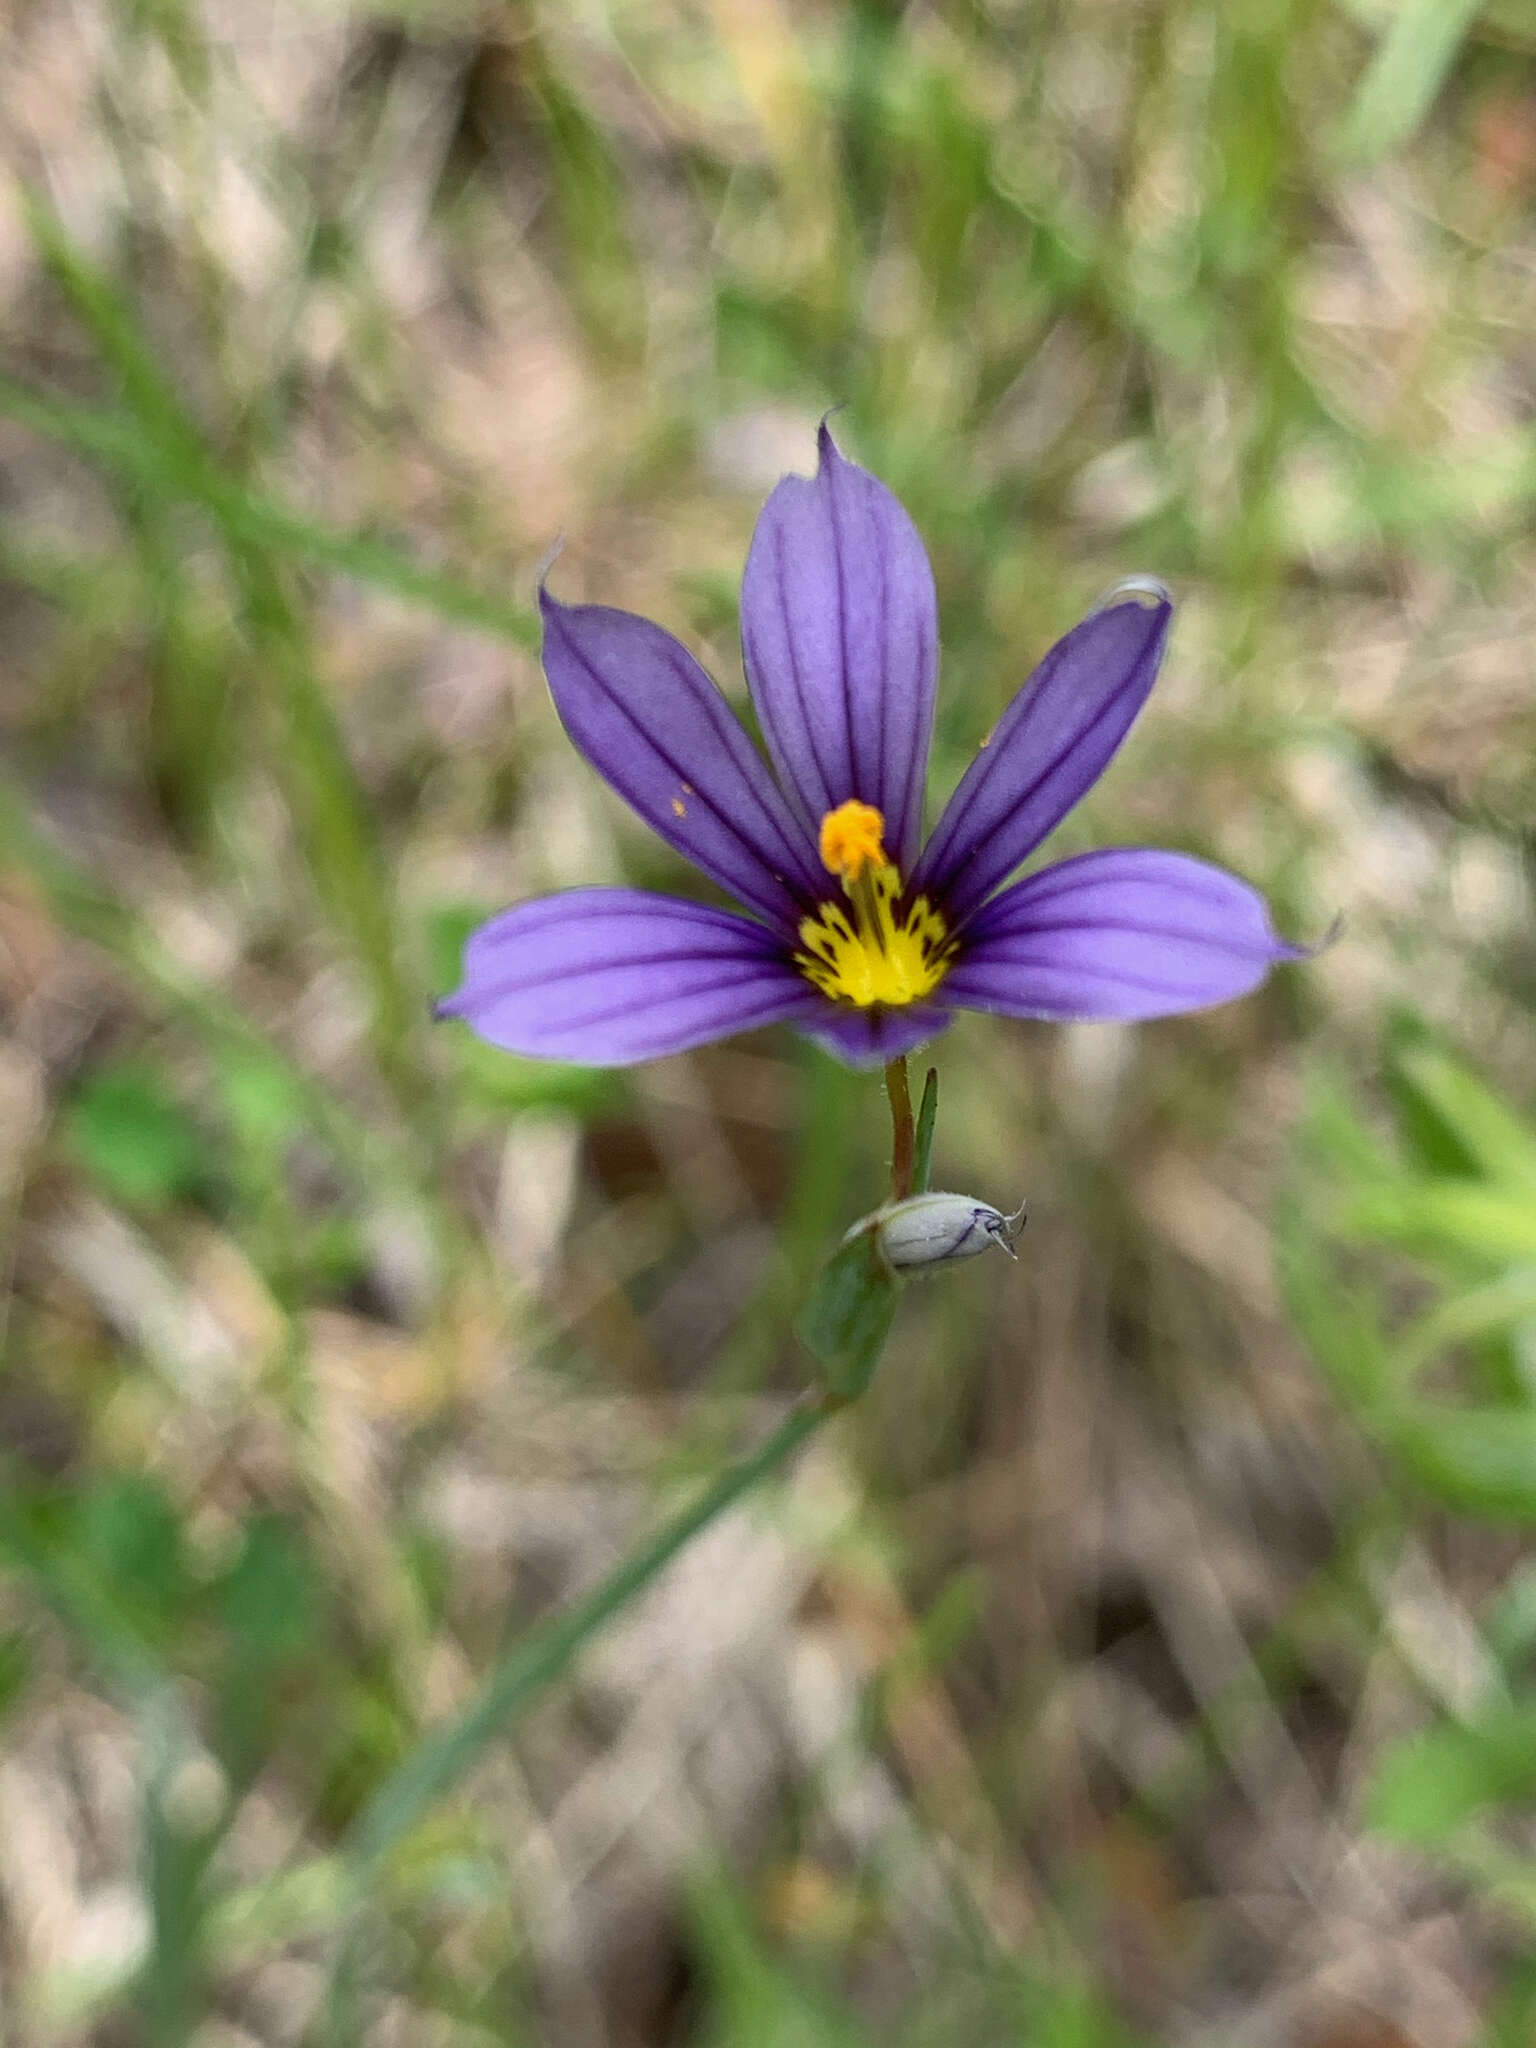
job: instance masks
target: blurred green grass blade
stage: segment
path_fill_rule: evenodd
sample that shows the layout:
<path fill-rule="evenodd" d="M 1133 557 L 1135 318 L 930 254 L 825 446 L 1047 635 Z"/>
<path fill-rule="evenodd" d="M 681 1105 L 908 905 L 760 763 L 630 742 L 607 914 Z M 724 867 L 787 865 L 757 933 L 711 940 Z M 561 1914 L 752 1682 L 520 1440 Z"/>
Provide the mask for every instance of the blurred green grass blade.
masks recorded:
<path fill-rule="evenodd" d="M 1509 1334 L 1536 1316 L 1536 1266 L 1518 1268 L 1483 1286 L 1451 1294 L 1409 1325 L 1398 1337 L 1393 1348 L 1393 1374 L 1405 1386 L 1412 1376 L 1451 1347 L 1486 1337 Z"/>
<path fill-rule="evenodd" d="M 374 1001 L 373 1031 L 378 1054 L 402 1101 L 418 1094 L 419 1076 L 407 1047 L 426 1014 L 425 997 L 415 998 L 403 980 L 397 950 L 393 894 L 381 844 L 325 690 L 311 660 L 307 633 L 266 555 L 237 542 L 235 567 L 245 594 L 248 619 L 268 674 L 277 685 L 285 727 L 278 744 L 279 768 L 303 838 L 307 861 L 318 893 L 337 925 L 348 934 L 367 972 Z"/>
<path fill-rule="evenodd" d="M 126 1482 L 54 1512 L 52 1504 L 29 1501 L 22 1477 L 0 1467 L 0 1558 L 22 1566 L 35 1589 L 68 1627 L 105 1682 L 134 1716 L 141 1754 L 149 1765 L 142 1834 L 152 1913 L 151 1941 L 136 1983 L 137 2000 L 150 2022 L 149 2038 L 170 2048 L 188 2035 L 196 2001 L 205 1897 L 202 1878 L 223 1814 L 196 1828 L 168 1810 L 166 1796 L 186 1761 L 206 1755 L 161 1652 L 161 1625 L 170 1638 L 180 1570 L 180 1527 L 163 1498 L 146 1482 Z M 120 1989 L 109 1973 L 93 1994 L 98 1998 Z"/>
<path fill-rule="evenodd" d="M 1363 1122 L 1356 1097 L 1331 1076 L 1309 1075 L 1306 1126 L 1306 1148 L 1324 1167 L 1323 1183 L 1344 1188 L 1367 1187 L 1395 1179 L 1401 1171 L 1399 1161 L 1378 1132 Z"/>
<path fill-rule="evenodd" d="M 1485 1641 L 1505 1671 L 1510 1673 L 1527 1666 L 1536 1654 L 1536 1558 L 1528 1558 L 1517 1567 L 1484 1614 L 1482 1624 Z"/>
<path fill-rule="evenodd" d="M 1504 1102 L 1462 1065 L 1430 1046 L 1421 1044 L 1399 1050 L 1393 1062 L 1394 1071 L 1423 1110 L 1430 1112 L 1460 1146 L 1473 1166 L 1491 1179 L 1522 1186 L 1536 1195 L 1536 1133 Z"/>
<path fill-rule="evenodd" d="M 558 260 L 565 272 L 572 304 L 597 355 L 618 366 L 638 363 L 644 354 L 647 326 L 647 284 L 637 264 L 625 216 L 626 182 L 615 159 L 607 132 L 593 120 L 552 64 L 543 60 L 536 42 L 528 46 L 529 62 L 538 66 L 532 96 L 542 118 L 548 167 L 558 228 Z"/>
<path fill-rule="evenodd" d="M 1479 2048 L 1527 2048 L 1536 2037 L 1536 1956 L 1515 1962 L 1507 1971 L 1498 1992 L 1495 2009 L 1489 2019 L 1486 2032 L 1480 2036 Z"/>
<path fill-rule="evenodd" d="M 190 2039 L 207 2005 L 209 1963 L 205 1926 L 211 1894 L 205 1878 L 222 1830 L 219 1811 L 197 1817 L 177 1807 L 177 1773 L 196 1753 L 183 1749 L 164 1754 L 145 1792 L 141 1822 L 141 1855 L 151 1919 L 151 1938 L 146 1958 L 133 1986 L 133 2001 L 156 2048 L 176 2048 Z"/>
<path fill-rule="evenodd" d="M 1309 1205 L 1293 1196 L 1282 1204 L 1277 1214 L 1276 1251 L 1278 1271 L 1287 1310 L 1320 1367 L 1326 1372 L 1339 1394 L 1357 1413 L 1370 1414 L 1394 1389 L 1395 1379 L 1378 1295 L 1364 1285 L 1347 1286 L 1334 1275 L 1331 1250 L 1319 1236 Z"/>
<path fill-rule="evenodd" d="M 1444 1405 L 1416 1404 L 1395 1411 L 1386 1419 L 1384 1437 L 1420 1484 L 1442 1501 L 1463 1513 L 1528 1525 L 1536 1524 L 1536 1411 L 1514 1407 L 1455 1408 Z"/>
<path fill-rule="evenodd" d="M 1437 1256 L 1469 1254 L 1489 1265 L 1536 1260 L 1536 1190 L 1508 1190 L 1483 1183 L 1453 1179 L 1417 1181 L 1405 1179 L 1393 1185 L 1360 1193 L 1344 1203 L 1341 1220 L 1344 1229 L 1357 1240 L 1393 1243 Z"/>
<path fill-rule="evenodd" d="M 93 337 L 105 363 L 116 374 L 129 409 L 151 431 L 159 467 L 174 475 L 195 474 L 206 461 L 201 437 L 167 385 L 124 298 L 106 274 L 82 257 L 56 214 L 32 191 L 22 192 L 23 217 L 37 254 Z"/>
<path fill-rule="evenodd" d="M 121 630 L 141 618 L 144 595 L 142 571 L 118 552 L 85 554 L 13 535 L 0 535 L 0 579 L 37 593 L 81 625 L 107 630 Z M 0 395 L 0 413 L 5 409 Z"/>
<path fill-rule="evenodd" d="M 26 874 L 41 893 L 51 914 L 63 928 L 96 944 L 128 970 L 141 987 L 199 1036 L 282 1072 L 308 1123 L 355 1171 L 361 1185 L 405 1190 L 417 1185 L 416 1167 L 378 1125 L 365 1125 L 291 1061 L 238 1005 L 194 979 L 172 958 L 142 918 L 54 845 L 37 827 L 22 799 L 0 774 L 0 866 L 8 862 Z"/>
<path fill-rule="evenodd" d="M 396 947 L 393 896 L 381 845 L 327 696 L 309 658 L 306 630 L 266 549 L 225 516 L 229 492 L 204 498 L 222 533 L 266 676 L 274 683 L 284 722 L 274 762 L 295 812 L 316 889 L 339 928 L 348 934 L 367 974 L 373 1000 L 373 1037 L 381 1063 L 402 1102 L 419 1096 L 419 1077 L 407 1049 L 425 1010 L 403 983 Z M 55 215 L 29 197 L 25 213 L 34 244 L 95 341 L 153 449 L 146 486 L 168 499 L 187 494 L 215 469 L 198 425 L 159 369 L 130 304 L 113 281 L 79 254 Z"/>
<path fill-rule="evenodd" d="M 934 306 L 963 316 L 968 286 L 968 232 L 988 208 L 992 188 L 989 170 L 994 139 L 991 123 L 951 76 L 936 66 L 925 67 L 910 87 L 916 102 L 908 116 L 912 192 L 910 202 L 912 245 L 928 293 Z"/>
<path fill-rule="evenodd" d="M 1479 0 L 1401 0 L 1368 68 L 1340 132 L 1339 146 L 1344 159 L 1356 166 L 1372 165 L 1409 139 L 1428 110 L 1446 78 L 1478 10 Z"/>
<path fill-rule="evenodd" d="M 821 1991 L 801 1984 L 766 1950 L 748 1916 L 730 1871 L 715 1865 L 695 1875 L 688 1888 L 689 1914 L 708 1989 L 703 2027 L 696 2037 L 698 2048 L 870 2048 L 870 2037 L 827 2001 Z"/>
<path fill-rule="evenodd" d="M 491 1741 L 563 1673 L 589 1639 L 645 1588 L 699 1532 L 787 1459 L 825 1420 L 829 1411 L 818 1401 L 803 1398 L 756 1450 L 727 1468 L 684 1509 L 580 1599 L 521 1637 L 498 1663 L 470 1706 L 447 1726 L 429 1734 L 380 1787 L 355 1824 L 347 1846 L 350 1860 L 363 1877 L 472 1766 Z"/>
<path fill-rule="evenodd" d="M 176 491 L 189 502 L 201 505 L 246 544 L 291 554 L 296 560 L 356 578 L 452 621 L 529 649 L 537 649 L 541 634 L 533 608 L 490 596 L 455 579 L 419 568 L 387 543 L 364 536 L 339 533 L 296 512 L 205 463 L 176 473 Z M 11 378 L 0 377 L 0 411 L 39 433 L 141 482 L 167 484 L 167 473 L 154 444 L 132 418 L 117 411 L 35 391 Z"/>
<path fill-rule="evenodd" d="M 203 601 L 186 569 L 168 506 L 128 488 L 121 492 L 152 596 L 148 746 L 150 776 L 165 814 L 184 832 L 194 835 L 206 829 L 229 749 L 230 649 L 227 630 L 211 630 L 201 617 Z"/>

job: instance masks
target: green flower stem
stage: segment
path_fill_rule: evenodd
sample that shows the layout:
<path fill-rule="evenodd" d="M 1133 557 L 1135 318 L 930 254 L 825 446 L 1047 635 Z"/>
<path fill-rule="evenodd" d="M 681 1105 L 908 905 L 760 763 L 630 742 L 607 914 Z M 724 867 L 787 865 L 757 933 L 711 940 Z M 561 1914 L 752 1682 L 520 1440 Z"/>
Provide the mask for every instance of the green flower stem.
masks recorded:
<path fill-rule="evenodd" d="M 902 1055 L 885 1065 L 884 1076 L 893 1121 L 892 1200 L 903 1200 L 912 1193 L 915 1156 L 915 1134 L 906 1057 Z"/>
<path fill-rule="evenodd" d="M 427 1810 L 459 1780 L 493 1738 L 564 1672 L 587 1641 L 620 1609 L 640 1593 L 702 1529 L 782 1464 L 843 1404 L 833 1395 L 804 1396 L 757 1449 L 727 1468 L 679 1514 L 572 1605 L 525 1633 L 495 1667 L 479 1694 L 455 1720 L 426 1738 L 383 1784 L 353 1826 L 346 1850 L 360 1882 Z"/>

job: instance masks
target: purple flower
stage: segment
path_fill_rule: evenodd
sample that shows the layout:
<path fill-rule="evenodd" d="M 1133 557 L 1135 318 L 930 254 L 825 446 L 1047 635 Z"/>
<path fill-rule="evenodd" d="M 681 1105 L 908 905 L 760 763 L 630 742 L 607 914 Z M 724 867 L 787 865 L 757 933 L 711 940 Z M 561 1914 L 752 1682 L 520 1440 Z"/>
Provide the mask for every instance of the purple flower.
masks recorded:
<path fill-rule="evenodd" d="M 978 752 L 924 846 L 920 822 L 937 671 L 936 597 L 927 558 L 907 513 L 881 482 L 840 455 L 823 423 L 815 479 L 784 478 L 761 513 L 746 564 L 740 615 L 747 679 L 777 781 L 716 686 L 678 640 L 645 619 L 603 606 L 565 606 L 542 592 L 545 668 L 562 723 L 582 754 L 663 838 L 739 902 L 748 914 L 625 888 L 582 888 L 511 907 L 470 936 L 461 988 L 440 1006 L 494 1044 L 522 1054 L 611 1066 L 671 1054 L 744 1029 L 786 1021 L 855 1067 L 888 1061 L 943 1029 L 956 1006 L 1041 1019 L 1142 1019 L 1204 1007 L 1251 991 L 1274 963 L 1301 955 L 1275 937 L 1262 897 L 1228 872 L 1179 853 L 1129 848 L 1081 854 L 1001 887 L 1102 774 L 1149 693 L 1166 643 L 1172 604 L 1160 585 L 1127 584 L 1053 647 Z"/>

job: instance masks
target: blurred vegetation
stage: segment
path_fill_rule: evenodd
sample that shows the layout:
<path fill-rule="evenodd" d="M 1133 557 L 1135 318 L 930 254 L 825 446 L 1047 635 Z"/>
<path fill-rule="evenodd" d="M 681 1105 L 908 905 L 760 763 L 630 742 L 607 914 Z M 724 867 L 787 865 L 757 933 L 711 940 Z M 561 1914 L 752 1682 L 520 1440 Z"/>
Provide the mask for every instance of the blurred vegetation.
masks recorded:
<path fill-rule="evenodd" d="M 0 2039 L 18 2048 L 547 2043 L 563 2048 L 1200 2044 L 1200 2048 L 1521 2048 L 1536 2036 L 1536 1578 L 1536 963 L 1530 877 L 1536 794 L 1536 35 L 1525 0 L 931 0 L 357 0 L 23 0 L 1 27 L 0 1218 Z M 632 606 L 680 631 L 740 704 L 735 592 L 756 506 L 836 405 L 842 442 L 902 494 L 933 554 L 946 644 L 930 814 L 1039 654 L 1121 575 L 1156 572 L 1183 606 L 1165 678 L 1123 755 L 1058 846 L 1149 841 L 1215 857 L 1267 889 L 1286 932 L 1336 943 L 1244 1004 L 1131 1032 L 960 1021 L 943 1040 L 934 1179 L 1031 1212 L 1021 1252 L 907 1294 L 869 1394 L 797 1457 L 813 1363 L 791 1333 L 812 1273 L 883 1186 L 880 1086 L 775 1033 L 623 1075 L 521 1063 L 429 1021 L 475 920 L 516 897 L 587 880 L 693 887 L 565 746 L 540 680 L 531 596 L 554 544 L 560 593 Z"/>

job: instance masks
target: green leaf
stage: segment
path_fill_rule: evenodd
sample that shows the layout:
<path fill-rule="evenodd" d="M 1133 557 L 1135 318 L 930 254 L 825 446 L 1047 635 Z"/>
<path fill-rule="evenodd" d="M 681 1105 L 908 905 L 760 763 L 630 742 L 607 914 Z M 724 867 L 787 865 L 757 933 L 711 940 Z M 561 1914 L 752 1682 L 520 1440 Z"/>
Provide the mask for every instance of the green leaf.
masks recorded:
<path fill-rule="evenodd" d="M 868 1385 L 890 1331 L 900 1287 L 879 1254 L 874 1228 L 867 1228 L 844 1244 L 822 1269 L 796 1323 L 797 1333 L 821 1365 L 828 1390 L 844 1399 L 856 1399 Z"/>
<path fill-rule="evenodd" d="M 1536 1411 L 1513 1407 L 1454 1408 L 1424 1404 L 1395 1413 L 1386 1424 L 1386 1438 L 1422 1485 L 1460 1511 L 1501 1520 L 1536 1524 Z"/>
<path fill-rule="evenodd" d="M 1442 1179 L 1417 1182 L 1407 1181 L 1362 1193 L 1344 1205 L 1342 1221 L 1349 1233 L 1358 1239 L 1396 1243 L 1438 1256 L 1468 1253 L 1491 1264 L 1536 1259 L 1536 1189 L 1508 1189 L 1474 1181 Z"/>
<path fill-rule="evenodd" d="M 914 1157 L 913 1193 L 927 1192 L 931 1184 L 931 1159 L 938 1099 L 938 1070 L 931 1066 L 927 1071 L 916 1123 Z"/>
<path fill-rule="evenodd" d="M 85 1081 L 63 1116 L 66 1141 L 81 1163 L 114 1199 L 146 1209 L 163 1208 L 189 1191 L 200 1177 L 201 1147 L 196 1129 L 153 1069 L 129 1061 L 100 1068 Z"/>
<path fill-rule="evenodd" d="M 276 1516 L 262 1514 L 250 1521 L 241 1552 L 218 1589 L 218 1605 L 243 1667 L 269 1666 L 303 1654 L 315 1634 L 320 1605 L 320 1588 L 314 1565 L 290 1528 Z"/>
<path fill-rule="evenodd" d="M 1521 1266 L 1477 1287 L 1449 1293 L 1399 1335 L 1393 1348 L 1393 1375 L 1403 1386 L 1428 1363 L 1454 1345 L 1514 1335 L 1536 1318 L 1536 1266 Z"/>
<path fill-rule="evenodd" d="M 805 2048 L 867 2048 L 867 2038 L 849 2017 L 832 2006 L 818 1988 L 800 1983 L 766 1951 L 726 1873 L 717 1871 L 694 1878 L 689 1895 L 694 1934 L 709 1991 L 701 2038 L 708 2048 Z"/>
<path fill-rule="evenodd" d="M 1371 1825 L 1402 1840 L 1423 1843 L 1443 1841 L 1483 1806 L 1527 1803 L 1536 1798 L 1536 1701 L 1501 1707 L 1472 1725 L 1445 1724 L 1431 1729 L 1387 1752 L 1366 1797 Z"/>
<path fill-rule="evenodd" d="M 1345 1185 L 1370 1186 L 1399 1174 L 1400 1163 L 1375 1131 L 1367 1126 L 1360 1113 L 1358 1091 L 1340 1084 L 1332 1075 L 1312 1074 L 1308 1082 L 1307 1149 L 1327 1165 L 1329 1181 Z"/>
<path fill-rule="evenodd" d="M 1427 1113 L 1460 1150 L 1472 1170 L 1497 1181 L 1536 1191 L 1536 1133 L 1502 1100 L 1464 1067 L 1428 1044 L 1421 1042 L 1398 1051 L 1392 1063 L 1394 1074 L 1421 1113 Z"/>
<path fill-rule="evenodd" d="M 264 1158 L 276 1158 L 304 1124 L 304 1103 L 292 1075 L 280 1061 L 243 1048 L 220 1048 L 218 1077 L 227 1114 L 238 1138 L 250 1152 Z"/>
<path fill-rule="evenodd" d="M 98 1595 L 117 1622 L 147 1644 L 165 1644 L 186 1611 L 192 1589 L 183 1553 L 181 1524 L 172 1502 L 156 1480 L 136 1476 L 104 1480 L 73 1505 L 73 1513 L 55 1541 L 55 1553 L 66 1572 L 88 1574 Z"/>
<path fill-rule="evenodd" d="M 1529 1958 L 1509 1965 L 1499 1990 L 1497 2004 L 1489 2019 L 1487 2030 L 1480 2038 L 1479 2048 L 1529 2048 L 1529 2043 L 1536 2038 L 1536 1958 Z"/>

